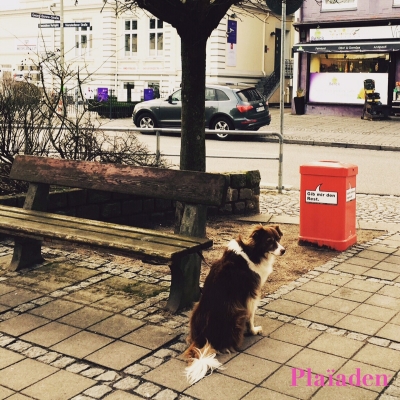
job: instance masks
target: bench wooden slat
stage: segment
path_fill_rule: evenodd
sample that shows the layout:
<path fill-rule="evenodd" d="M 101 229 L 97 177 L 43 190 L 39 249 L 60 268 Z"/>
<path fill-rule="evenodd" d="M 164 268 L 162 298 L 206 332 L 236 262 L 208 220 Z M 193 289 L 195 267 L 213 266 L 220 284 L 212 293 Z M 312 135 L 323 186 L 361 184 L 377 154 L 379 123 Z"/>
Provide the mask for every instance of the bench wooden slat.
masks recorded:
<path fill-rule="evenodd" d="M 68 160 L 62 160 L 44 157 L 39 157 L 20 155 L 15 158 L 9 178 L 38 183 L 43 183 L 78 188 L 92 189 L 147 196 L 164 199 L 171 199 L 183 202 L 208 205 L 220 206 L 223 202 L 227 187 L 227 183 L 225 175 L 188 171 L 179 171 L 178 177 L 176 170 L 145 167 L 135 167 L 116 164 L 104 164 L 95 162 Z"/>
<path fill-rule="evenodd" d="M 181 241 L 183 247 L 188 247 L 193 244 L 206 243 L 209 239 L 191 236 L 187 236 L 176 234 L 168 234 L 164 232 L 117 224 L 64 215 L 24 209 L 13 207 L 0 205 L 0 218 L 7 216 L 11 218 L 24 220 L 29 219 L 29 220 L 57 225 L 62 224 L 62 226 L 74 228 L 78 226 L 81 229 L 100 232 L 106 227 L 113 231 L 115 235 L 123 236 L 130 235 L 135 235 L 138 240 L 142 240 L 146 237 L 151 236 L 153 241 L 158 241 L 163 244 L 167 237 L 174 241 L 177 247 Z M 51 215 L 51 222 L 48 220 Z"/>
<path fill-rule="evenodd" d="M 29 210 L 13 213 L 10 207 L 2 206 L 0 210 L 1 226 L 0 230 L 8 234 L 34 238 L 39 240 L 50 239 L 63 240 L 87 245 L 113 249 L 120 251 L 167 260 L 173 260 L 186 254 L 190 254 L 212 246 L 212 241 L 204 238 L 189 238 L 192 240 L 182 240 L 183 236 L 171 235 L 153 235 L 153 231 L 148 231 L 147 237 L 144 230 L 135 233 L 135 228 L 128 227 L 124 230 L 113 228 L 113 224 L 104 224 L 102 229 L 92 230 L 84 219 L 76 218 L 68 221 L 60 219 L 58 214 L 36 212 Z"/>

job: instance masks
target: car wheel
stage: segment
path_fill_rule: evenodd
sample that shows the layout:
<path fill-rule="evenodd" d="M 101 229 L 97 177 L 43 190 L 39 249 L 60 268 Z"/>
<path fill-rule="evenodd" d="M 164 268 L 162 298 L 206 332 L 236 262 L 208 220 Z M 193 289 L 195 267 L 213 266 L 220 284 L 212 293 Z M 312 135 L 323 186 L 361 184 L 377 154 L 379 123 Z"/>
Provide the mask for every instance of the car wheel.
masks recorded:
<path fill-rule="evenodd" d="M 150 114 L 149 113 L 145 113 L 141 115 L 140 115 L 138 119 L 138 123 L 137 124 L 139 128 L 149 129 L 153 129 L 157 127 L 154 117 Z M 140 132 L 144 134 L 148 133 L 149 132 L 143 131 Z"/>
<path fill-rule="evenodd" d="M 234 130 L 234 128 L 231 123 L 227 118 L 223 117 L 218 117 L 220 118 L 215 119 L 211 125 L 211 129 L 216 130 L 226 131 L 229 130 Z M 221 133 L 216 134 L 216 138 L 220 140 L 225 140 L 227 139 L 229 135 L 225 132 L 221 132 Z"/>

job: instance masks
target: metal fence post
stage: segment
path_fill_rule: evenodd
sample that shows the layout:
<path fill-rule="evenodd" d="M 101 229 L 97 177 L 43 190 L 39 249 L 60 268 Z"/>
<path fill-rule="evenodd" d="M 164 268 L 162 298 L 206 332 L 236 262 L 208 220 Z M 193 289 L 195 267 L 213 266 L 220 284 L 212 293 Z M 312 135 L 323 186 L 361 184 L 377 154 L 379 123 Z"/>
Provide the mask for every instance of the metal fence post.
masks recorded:
<path fill-rule="evenodd" d="M 110 107 L 110 114 L 109 118 L 111 121 L 112 117 L 112 103 L 113 93 L 113 89 L 110 89 L 110 94 L 108 99 Z"/>
<path fill-rule="evenodd" d="M 156 158 L 157 164 L 159 163 L 160 159 L 160 132 L 158 129 L 156 132 Z"/>
<path fill-rule="evenodd" d="M 279 159 L 278 164 L 279 162 L 278 169 L 278 193 L 282 193 L 283 186 L 282 182 L 283 178 L 282 179 L 283 160 L 283 137 L 284 136 L 280 135 L 279 140 Z"/>
<path fill-rule="evenodd" d="M 229 133 L 231 135 L 245 135 L 258 136 L 277 137 L 279 144 L 279 153 L 277 157 L 261 157 L 235 156 L 235 157 L 223 155 L 211 156 L 213 155 L 206 155 L 207 158 L 219 158 L 224 159 L 224 158 L 247 159 L 273 160 L 278 161 L 278 184 L 277 189 L 280 194 L 284 188 L 282 182 L 283 172 L 283 147 L 284 139 L 283 135 L 277 132 L 268 132 L 262 131 L 254 132 L 237 130 Z M 156 153 L 155 151 L 156 162 L 159 163 L 161 158 L 160 143 L 160 137 L 163 132 L 168 133 L 182 133 L 179 128 L 153 128 L 148 131 L 156 133 Z M 138 132 L 142 132 L 143 128 L 134 127 L 129 129 L 121 127 L 108 127 L 104 126 L 100 128 L 80 128 L 80 130 L 95 130 L 101 129 L 102 131 L 117 132 L 124 132 L 129 131 Z M 206 134 L 216 134 L 221 131 L 206 129 Z M 50 126 L 46 127 L 41 126 L 36 129 L 54 129 Z M 164 154 L 164 156 L 174 156 L 179 157 L 179 154 Z"/>

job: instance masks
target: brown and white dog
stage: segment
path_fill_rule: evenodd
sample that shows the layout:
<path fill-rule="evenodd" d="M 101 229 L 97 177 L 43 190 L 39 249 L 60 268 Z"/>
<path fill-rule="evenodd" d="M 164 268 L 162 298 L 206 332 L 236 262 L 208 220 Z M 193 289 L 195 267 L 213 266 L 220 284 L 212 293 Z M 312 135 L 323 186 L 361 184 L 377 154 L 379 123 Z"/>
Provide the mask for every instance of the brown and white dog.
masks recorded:
<path fill-rule="evenodd" d="M 285 253 L 285 249 L 279 242 L 283 234 L 278 226 L 265 227 L 259 225 L 252 230 L 248 239 L 244 240 L 240 237 L 235 240 L 230 241 L 221 258 L 213 263 L 204 284 L 200 301 L 194 307 L 190 321 L 190 330 L 188 339 L 189 347 L 184 354 L 189 363 L 185 370 L 188 381 L 192 384 L 203 378 L 209 370 L 220 368 L 222 364 L 216 359 L 216 354 L 238 351 L 242 343 L 246 328 L 248 333 L 253 335 L 262 334 L 262 326 L 254 326 L 254 319 L 260 298 L 262 287 L 273 270 L 274 258 Z"/>

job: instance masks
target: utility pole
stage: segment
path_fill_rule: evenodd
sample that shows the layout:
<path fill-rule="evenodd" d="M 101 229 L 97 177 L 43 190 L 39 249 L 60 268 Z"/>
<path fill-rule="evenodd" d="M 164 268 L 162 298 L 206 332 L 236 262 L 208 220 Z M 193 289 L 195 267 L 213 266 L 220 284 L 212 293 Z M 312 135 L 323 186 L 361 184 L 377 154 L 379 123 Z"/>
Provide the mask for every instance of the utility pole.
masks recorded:
<path fill-rule="evenodd" d="M 63 71 L 64 69 L 64 58 L 65 54 L 64 39 L 64 0 L 60 0 L 60 55 L 61 67 Z"/>
<path fill-rule="evenodd" d="M 64 85 L 65 71 L 65 57 L 64 34 L 64 0 L 60 0 L 60 52 L 61 74 L 61 80 L 62 78 L 61 85 L 62 107 L 64 116 L 67 116 L 67 106 L 66 99 L 67 99 Z"/>

